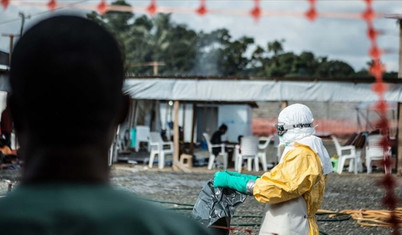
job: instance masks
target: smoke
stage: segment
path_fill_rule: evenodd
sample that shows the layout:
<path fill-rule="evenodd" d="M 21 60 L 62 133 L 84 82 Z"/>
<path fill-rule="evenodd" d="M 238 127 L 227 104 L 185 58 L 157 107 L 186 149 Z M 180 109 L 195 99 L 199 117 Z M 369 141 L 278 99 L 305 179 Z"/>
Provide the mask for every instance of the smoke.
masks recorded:
<path fill-rule="evenodd" d="M 201 76 L 219 76 L 223 75 L 220 64 L 222 56 L 221 50 L 222 46 L 219 42 L 219 36 L 213 33 L 207 34 L 203 34 L 201 31 L 197 44 L 197 52 L 195 60 L 194 65 L 190 72 L 190 75 Z"/>

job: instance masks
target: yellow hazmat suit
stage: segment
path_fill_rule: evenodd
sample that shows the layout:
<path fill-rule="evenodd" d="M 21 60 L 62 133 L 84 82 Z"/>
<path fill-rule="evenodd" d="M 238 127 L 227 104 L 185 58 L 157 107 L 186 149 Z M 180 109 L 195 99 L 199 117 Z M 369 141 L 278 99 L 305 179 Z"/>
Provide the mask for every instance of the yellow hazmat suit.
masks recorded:
<path fill-rule="evenodd" d="M 320 234 L 315 219 L 315 214 L 322 202 L 324 193 L 326 177 L 323 173 L 321 161 L 317 154 L 308 146 L 299 144 L 295 141 L 294 148 L 286 153 L 279 164 L 269 172 L 263 174 L 261 178 L 257 179 L 254 186 L 253 194 L 257 201 L 264 203 L 268 203 L 270 206 L 265 216 L 271 218 L 264 218 L 264 222 L 260 234 L 268 233 L 289 234 L 307 234 L 307 232 L 311 235 Z"/>

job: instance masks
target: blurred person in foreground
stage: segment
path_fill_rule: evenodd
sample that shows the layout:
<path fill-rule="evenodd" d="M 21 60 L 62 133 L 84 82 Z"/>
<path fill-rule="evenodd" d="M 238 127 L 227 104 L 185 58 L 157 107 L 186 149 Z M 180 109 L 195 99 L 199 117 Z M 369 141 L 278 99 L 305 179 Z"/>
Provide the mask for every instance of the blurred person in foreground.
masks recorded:
<path fill-rule="evenodd" d="M 293 104 L 282 110 L 278 117 L 277 131 L 280 138 L 280 142 L 285 145 L 285 148 L 278 165 L 269 172 L 264 173 L 261 177 L 233 172 L 216 172 L 214 178 L 214 187 L 228 187 L 247 194 L 254 196 L 256 200 L 267 205 L 263 221 L 260 230 L 260 234 L 278 234 L 283 235 L 306 234 L 319 234 L 318 228 L 315 218 L 315 214 L 321 204 L 323 199 L 327 174 L 332 173 L 332 165 L 327 151 L 319 137 L 314 136 L 315 130 L 313 126 L 313 116 L 310 110 L 307 106 L 300 104 Z"/>
<path fill-rule="evenodd" d="M 20 185 L 5 197 L 0 199 L 0 234 L 184 234 L 207 234 L 206 230 L 199 224 L 186 217 L 158 207 L 130 193 L 114 189 L 109 183 L 108 153 L 117 125 L 125 119 L 129 98 L 122 93 L 122 86 L 124 77 L 123 58 L 116 41 L 105 29 L 95 23 L 83 18 L 72 16 L 56 16 L 42 21 L 30 28 L 18 42 L 14 49 L 10 74 L 11 94 L 9 103 L 21 148 L 20 153 L 25 162 Z"/>

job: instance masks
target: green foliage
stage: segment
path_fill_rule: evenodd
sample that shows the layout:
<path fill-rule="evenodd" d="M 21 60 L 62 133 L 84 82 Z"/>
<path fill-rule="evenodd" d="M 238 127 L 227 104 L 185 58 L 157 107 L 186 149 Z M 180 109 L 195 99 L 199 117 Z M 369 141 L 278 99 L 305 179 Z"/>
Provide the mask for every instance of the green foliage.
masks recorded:
<path fill-rule="evenodd" d="M 165 65 L 158 67 L 158 73 L 164 75 L 196 75 L 205 76 L 218 75 L 227 76 L 232 75 L 237 76 L 284 77 L 326 77 L 330 78 L 347 77 L 371 77 L 366 68 L 356 72 L 353 68 L 345 62 L 337 60 L 330 60 L 326 57 L 317 57 L 311 52 L 305 51 L 299 54 L 284 51 L 284 40 L 275 40 L 267 43 L 265 48 L 255 44 L 253 38 L 245 36 L 234 40 L 227 29 L 218 29 L 208 33 L 202 31 L 196 32 L 185 25 L 172 22 L 170 14 L 159 14 L 150 19 L 145 15 L 137 16 L 129 12 L 120 12 L 110 11 L 102 16 L 95 12 L 88 13 L 87 17 L 104 26 L 115 36 L 125 54 L 127 72 L 137 74 L 153 74 L 150 62 L 160 62 Z M 118 0 L 111 4 L 116 5 L 131 6 L 123 0 Z M 395 78 L 396 73 L 386 73 L 384 77 Z"/>
<path fill-rule="evenodd" d="M 276 40 L 272 42 L 268 42 L 267 46 L 268 52 L 273 52 L 274 55 L 278 55 L 278 54 L 283 52 L 283 48 L 282 43 L 283 45 L 284 40 L 278 41 Z"/>
<path fill-rule="evenodd" d="M 160 62 L 165 65 L 158 68 L 159 74 L 170 75 L 188 73 L 194 66 L 197 50 L 197 34 L 194 30 L 188 29 L 186 25 L 178 25 L 172 22 L 169 14 L 159 14 L 155 17 L 150 19 L 146 16 L 135 17 L 132 13 L 109 11 L 103 17 L 95 12 L 88 14 L 87 17 L 103 25 L 116 37 L 125 53 L 127 72 L 138 74 L 152 74 L 153 69 L 149 62 Z M 112 4 L 130 6 L 124 0 L 118 0 Z"/>
<path fill-rule="evenodd" d="M 340 77 L 349 77 L 355 74 L 354 70 L 351 66 L 344 62 L 335 60 L 336 61 L 328 61 L 320 63 L 316 71 L 316 76 L 321 77 L 335 77 L 333 78 Z"/>

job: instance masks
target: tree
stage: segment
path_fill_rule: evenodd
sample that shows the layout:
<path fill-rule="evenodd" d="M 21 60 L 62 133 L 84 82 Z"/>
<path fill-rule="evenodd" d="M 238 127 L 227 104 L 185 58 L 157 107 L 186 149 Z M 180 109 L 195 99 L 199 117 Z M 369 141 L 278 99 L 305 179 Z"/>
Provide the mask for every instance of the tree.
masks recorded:
<path fill-rule="evenodd" d="M 284 51 L 283 48 L 282 43 L 283 45 L 284 41 L 283 39 L 279 41 L 276 40 L 272 42 L 268 42 L 267 45 L 268 52 L 273 52 L 274 56 L 275 56 L 283 52 Z"/>
<path fill-rule="evenodd" d="M 134 14 L 130 12 L 126 12 L 108 11 L 103 15 L 99 15 L 97 12 L 93 11 L 87 14 L 87 18 L 88 18 L 100 24 L 106 28 L 114 35 L 118 42 L 120 46 L 122 51 L 127 55 L 127 50 L 129 41 L 130 25 L 129 21 L 133 18 Z M 118 0 L 111 5 L 116 5 L 131 6 L 123 0 Z M 126 62 L 127 65 L 127 59 Z"/>
<path fill-rule="evenodd" d="M 243 37 L 238 40 L 230 41 L 225 42 L 224 48 L 220 51 L 221 55 L 220 65 L 222 69 L 222 73 L 225 75 L 241 75 L 246 68 L 250 60 L 244 55 L 250 45 L 254 43 L 254 39 L 247 37 Z"/>
<path fill-rule="evenodd" d="M 355 74 L 354 70 L 351 66 L 346 63 L 341 61 L 336 60 L 334 61 L 328 61 L 321 63 L 318 67 L 316 71 L 316 76 L 323 77 L 335 78 L 340 77 L 349 77 Z"/>
<path fill-rule="evenodd" d="M 199 75 L 242 75 L 246 69 L 250 61 L 245 54 L 249 46 L 254 43 L 254 39 L 249 37 L 242 37 L 237 40 L 231 40 L 232 37 L 227 29 L 220 29 L 212 31 L 211 33 L 204 33 L 202 32 L 198 34 L 198 49 L 196 66 L 193 72 Z"/>
<path fill-rule="evenodd" d="M 283 77 L 288 74 L 294 73 L 295 67 L 294 65 L 297 61 L 297 56 L 292 52 L 286 52 L 286 53 L 275 55 L 271 58 L 270 62 L 266 65 L 265 66 L 265 72 L 266 76 L 273 77 Z"/>
<path fill-rule="evenodd" d="M 129 12 L 110 11 L 102 16 L 95 12 L 90 12 L 87 17 L 106 27 L 117 39 L 125 55 L 125 63 L 128 72 L 136 74 L 152 74 L 152 68 L 146 64 L 152 62 L 162 62 L 166 65 L 159 68 L 159 74 L 168 75 L 184 74 L 193 75 L 219 75 L 226 76 L 231 75 L 273 77 L 310 77 L 314 76 L 331 78 L 356 76 L 361 77 L 371 77 L 366 68 L 357 72 L 348 64 L 338 60 L 331 60 L 326 57 L 317 57 L 311 52 L 305 51 L 299 54 L 284 50 L 284 40 L 275 40 L 267 43 L 265 47 L 256 45 L 253 38 L 245 36 L 234 39 L 228 30 L 224 28 L 207 33 L 202 31 L 196 32 L 184 24 L 177 24 L 172 22 L 170 14 L 157 14 L 154 18 L 149 18 L 145 15 L 137 16 Z M 125 0 L 117 0 L 112 5 L 130 6 Z M 384 77 L 397 77 L 396 73 L 390 73 L 384 74 Z M 250 48 L 255 48 L 250 54 Z"/>
<path fill-rule="evenodd" d="M 188 29 L 186 25 L 178 25 L 172 22 L 169 14 L 159 14 L 151 19 L 144 15 L 136 18 L 133 13 L 110 11 L 102 16 L 95 12 L 91 12 L 87 17 L 105 26 L 118 40 L 126 56 L 126 63 L 127 71 L 131 73 L 142 74 L 151 74 L 152 69 L 145 64 L 156 61 L 165 63 L 165 66 L 159 68 L 159 72 L 163 74 L 181 74 L 190 72 L 194 66 L 197 50 L 196 46 L 197 42 L 197 34 L 194 30 Z M 124 0 L 119 0 L 111 4 L 129 6 Z"/>

